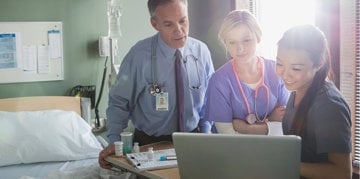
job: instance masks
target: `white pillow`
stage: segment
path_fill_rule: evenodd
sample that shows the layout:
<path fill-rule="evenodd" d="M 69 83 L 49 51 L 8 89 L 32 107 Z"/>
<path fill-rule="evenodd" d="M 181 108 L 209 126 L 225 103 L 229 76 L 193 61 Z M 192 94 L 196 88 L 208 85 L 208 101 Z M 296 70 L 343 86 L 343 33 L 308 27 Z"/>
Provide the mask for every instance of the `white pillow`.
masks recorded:
<path fill-rule="evenodd" d="M 30 163 L 54 161 L 62 161 L 77 160 L 89 158 L 96 158 L 102 149 L 101 145 L 91 131 L 91 127 L 76 113 L 71 111 L 53 110 L 47 110 L 43 111 L 6 112 L 0 110 L 0 166 L 24 163 Z"/>

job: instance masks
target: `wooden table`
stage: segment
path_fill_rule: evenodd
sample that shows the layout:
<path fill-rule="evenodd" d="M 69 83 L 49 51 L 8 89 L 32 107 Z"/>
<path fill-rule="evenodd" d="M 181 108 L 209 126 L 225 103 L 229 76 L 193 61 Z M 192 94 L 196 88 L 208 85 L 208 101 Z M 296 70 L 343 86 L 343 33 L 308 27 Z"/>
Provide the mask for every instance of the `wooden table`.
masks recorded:
<path fill-rule="evenodd" d="M 126 170 L 140 176 L 157 179 L 180 179 L 178 167 L 172 168 L 155 170 L 147 171 L 141 171 L 136 168 L 129 163 L 126 159 L 125 157 L 118 157 L 114 155 L 106 158 L 105 160 L 111 163 L 116 167 L 121 169 Z M 153 147 L 155 151 L 156 150 L 168 149 L 173 148 L 173 144 L 170 142 L 160 142 L 152 144 L 146 145 L 140 147 L 140 152 L 144 152 L 147 151 L 148 147 Z"/>

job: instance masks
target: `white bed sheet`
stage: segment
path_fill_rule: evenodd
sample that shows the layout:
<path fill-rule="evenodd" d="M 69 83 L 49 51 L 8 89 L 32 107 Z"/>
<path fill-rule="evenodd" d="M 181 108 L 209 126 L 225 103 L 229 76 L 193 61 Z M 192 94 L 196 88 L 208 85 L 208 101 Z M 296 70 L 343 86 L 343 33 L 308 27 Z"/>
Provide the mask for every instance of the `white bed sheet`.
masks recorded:
<path fill-rule="evenodd" d="M 74 161 L 64 162 L 48 162 L 42 163 L 24 164 L 14 165 L 2 167 L 0 168 L 0 172 L 3 178 L 16 179 L 23 177 L 21 176 L 26 176 L 42 178 L 46 177 L 49 173 L 49 172 L 57 170 L 63 171 L 75 169 L 75 168 L 88 166 L 93 164 L 97 162 L 97 161 L 96 157 L 95 159 L 87 159 Z"/>
<path fill-rule="evenodd" d="M 102 169 L 98 163 L 98 153 L 107 145 L 107 141 L 100 136 L 94 136 L 89 125 L 78 115 L 74 112 L 58 110 L 46 110 L 42 111 L 30 111 L 10 112 L 0 111 L 0 119 L 1 125 L 0 136 L 0 167 L 0 178 L 9 179 L 105 179 L 115 178 L 126 179 L 137 178 L 132 174 L 126 172 Z M 16 133 L 13 131 L 21 131 L 21 133 Z M 41 125 L 41 130 L 38 129 Z"/>
<path fill-rule="evenodd" d="M 97 158 L 92 159 L 87 159 L 74 161 L 62 162 L 47 162 L 43 163 L 23 164 L 0 167 L 0 178 L 13 179 L 76 179 L 110 179 L 114 178 L 127 179 L 135 179 L 136 176 L 130 173 L 103 169 L 99 167 Z"/>

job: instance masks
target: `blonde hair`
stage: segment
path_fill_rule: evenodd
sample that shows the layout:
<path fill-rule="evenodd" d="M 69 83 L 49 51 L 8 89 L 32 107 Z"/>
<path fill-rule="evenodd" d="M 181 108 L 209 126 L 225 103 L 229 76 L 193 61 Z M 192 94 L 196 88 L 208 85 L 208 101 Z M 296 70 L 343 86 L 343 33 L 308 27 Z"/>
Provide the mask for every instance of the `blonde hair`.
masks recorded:
<path fill-rule="evenodd" d="M 221 42 L 225 47 L 225 37 L 228 32 L 237 27 L 241 25 L 246 25 L 249 29 L 255 33 L 257 40 L 258 44 L 260 42 L 262 34 L 261 28 L 253 14 L 247 10 L 243 9 L 244 10 L 235 10 L 230 12 L 224 19 L 220 27 L 219 34 L 218 32 L 218 37 Z"/>

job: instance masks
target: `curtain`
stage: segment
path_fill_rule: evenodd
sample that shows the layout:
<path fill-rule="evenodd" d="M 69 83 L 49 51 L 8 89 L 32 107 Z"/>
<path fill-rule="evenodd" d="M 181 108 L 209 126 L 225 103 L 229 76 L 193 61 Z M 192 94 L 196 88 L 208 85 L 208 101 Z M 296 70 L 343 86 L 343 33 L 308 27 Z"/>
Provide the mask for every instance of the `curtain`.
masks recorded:
<path fill-rule="evenodd" d="M 360 14 L 360 4 L 358 0 L 349 0 L 347 1 L 340 1 L 340 58 L 340 89 L 345 99 L 349 105 L 351 109 L 352 114 L 353 142 L 353 152 L 352 156 L 355 161 L 360 162 L 360 50 L 360 20 L 359 22 Z"/>

